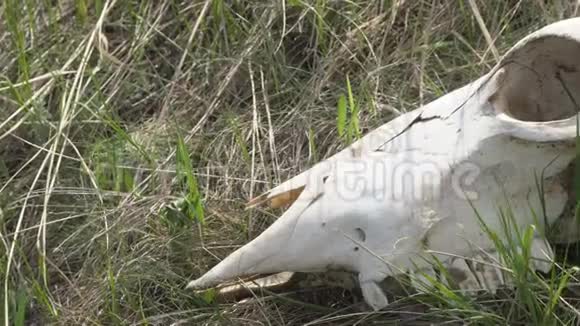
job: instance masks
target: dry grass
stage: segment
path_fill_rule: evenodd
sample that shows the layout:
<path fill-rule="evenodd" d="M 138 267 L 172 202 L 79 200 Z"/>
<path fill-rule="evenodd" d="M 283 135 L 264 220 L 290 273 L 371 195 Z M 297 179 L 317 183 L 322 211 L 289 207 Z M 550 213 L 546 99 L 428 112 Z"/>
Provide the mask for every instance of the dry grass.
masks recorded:
<path fill-rule="evenodd" d="M 547 23 L 579 14 L 579 5 L 571 1 L 343 1 L 158 1 L 122 0 L 28 1 L 5 0 L 0 5 L 0 234 L 1 321 L 17 324 L 195 324 L 282 325 L 419 324 L 442 320 L 460 323 L 524 323 L 531 320 L 510 295 L 472 300 L 454 308 L 432 296 L 420 299 L 400 297 L 388 310 L 373 314 L 362 312 L 359 294 L 335 289 L 299 290 L 257 297 L 243 303 L 213 304 L 210 292 L 203 296 L 184 290 L 185 284 L 269 225 L 280 212 L 242 209 L 246 200 L 337 151 L 350 140 L 337 134 L 337 100 L 347 93 L 347 75 L 358 109 L 354 135 L 373 129 L 402 112 L 409 111 L 483 74 L 518 38 Z M 181 139 L 190 153 L 188 157 L 178 150 Z M 562 320 L 574 320 L 567 317 L 571 310 L 561 312 Z"/>

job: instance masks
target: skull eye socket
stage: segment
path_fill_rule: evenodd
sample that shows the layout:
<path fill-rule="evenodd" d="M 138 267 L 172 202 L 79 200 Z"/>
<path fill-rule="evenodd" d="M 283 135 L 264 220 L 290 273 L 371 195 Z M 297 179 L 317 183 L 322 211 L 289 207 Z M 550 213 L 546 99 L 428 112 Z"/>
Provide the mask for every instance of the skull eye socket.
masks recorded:
<path fill-rule="evenodd" d="M 576 103 L 580 104 L 580 43 L 570 39 L 554 36 L 547 36 L 529 42 L 506 56 L 503 66 L 494 77 L 497 84 L 498 90 L 489 100 L 498 113 L 503 113 L 517 120 L 532 122 L 544 122 L 564 119 L 574 116 L 578 110 Z"/>

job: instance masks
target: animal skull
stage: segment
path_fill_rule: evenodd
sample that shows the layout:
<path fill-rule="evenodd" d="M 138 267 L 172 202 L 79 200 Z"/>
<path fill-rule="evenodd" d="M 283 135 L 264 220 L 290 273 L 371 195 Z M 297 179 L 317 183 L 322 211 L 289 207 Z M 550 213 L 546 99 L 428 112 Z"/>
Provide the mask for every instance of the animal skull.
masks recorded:
<path fill-rule="evenodd" d="M 481 227 L 476 210 L 490 229 L 501 231 L 502 223 L 498 215 L 498 207 L 508 199 L 519 228 L 553 223 L 563 211 L 568 195 L 559 176 L 575 157 L 574 140 L 576 133 L 577 105 L 580 101 L 580 17 L 558 22 L 538 30 L 517 43 L 487 75 L 414 111 L 402 115 L 370 133 L 349 147 L 251 201 L 250 206 L 268 203 L 272 207 L 290 206 L 285 213 L 257 238 L 231 254 L 204 275 L 188 284 L 189 288 L 200 289 L 214 286 L 243 276 L 283 272 L 305 272 L 343 270 L 356 273 L 366 302 L 376 310 L 389 303 L 377 283 L 389 276 L 430 267 L 425 257 L 434 254 L 443 262 L 454 264 L 452 257 L 471 257 L 480 249 L 493 249 L 493 244 Z M 543 176 L 546 220 L 536 221 L 529 211 L 542 212 L 535 176 Z M 535 258 L 551 258 L 551 248 L 538 236 L 533 245 Z M 535 268 L 546 269 L 541 263 Z"/>

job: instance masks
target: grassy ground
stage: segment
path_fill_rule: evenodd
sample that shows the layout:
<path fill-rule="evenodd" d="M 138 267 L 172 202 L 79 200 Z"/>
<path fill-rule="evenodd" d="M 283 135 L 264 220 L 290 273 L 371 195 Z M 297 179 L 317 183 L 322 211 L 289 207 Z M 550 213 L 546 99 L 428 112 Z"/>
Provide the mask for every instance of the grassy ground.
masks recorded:
<path fill-rule="evenodd" d="M 241 304 L 212 302 L 211 293 L 196 295 L 184 289 L 185 284 L 269 225 L 280 212 L 268 210 L 244 211 L 246 200 L 342 148 L 352 139 L 467 82 L 489 70 L 500 55 L 519 38 L 547 23 L 580 14 L 577 1 L 506 1 L 502 0 L 400 1 L 281 1 L 79 0 L 59 1 L 5 0 L 0 3 L 0 241 L 1 321 L 18 325 L 167 324 L 312 325 L 388 324 L 397 322 L 415 325 L 440 320 L 455 323 L 508 324 L 528 323 L 555 324 L 578 321 L 574 299 L 561 289 L 572 275 L 563 270 L 544 281 L 530 276 L 521 280 L 526 289 L 470 299 L 441 288 L 426 296 L 401 297 L 383 313 L 362 313 L 359 294 L 335 289 L 302 289 L 256 298 Z M 357 107 L 337 105 L 341 96 L 348 96 L 347 80 Z"/>

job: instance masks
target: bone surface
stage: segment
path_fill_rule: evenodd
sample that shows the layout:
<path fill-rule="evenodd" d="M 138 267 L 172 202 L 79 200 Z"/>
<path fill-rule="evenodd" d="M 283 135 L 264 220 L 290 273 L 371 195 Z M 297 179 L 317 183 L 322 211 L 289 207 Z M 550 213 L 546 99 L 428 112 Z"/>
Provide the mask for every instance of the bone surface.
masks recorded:
<path fill-rule="evenodd" d="M 545 223 L 552 224 L 562 212 L 568 198 L 567 192 L 557 177 L 574 160 L 577 112 L 580 101 L 580 17 L 548 25 L 524 38 L 506 53 L 498 65 L 481 78 L 418 109 L 400 116 L 375 130 L 344 150 L 251 201 L 250 206 L 268 204 L 276 207 L 289 206 L 283 215 L 259 236 L 227 257 L 204 275 L 187 285 L 198 290 L 249 275 L 285 272 L 304 272 L 342 270 L 356 273 L 365 300 L 373 309 L 380 309 L 389 303 L 378 285 L 385 277 L 430 267 L 426 258 L 433 254 L 444 263 L 456 264 L 452 257 L 471 257 L 483 249 L 493 249 L 493 244 L 481 227 L 477 213 L 489 228 L 503 234 L 497 207 L 510 204 L 518 229 L 534 224 L 541 230 Z M 541 259 L 550 258 L 551 250 L 538 236 L 532 254 Z M 539 175 L 545 192 L 540 195 L 536 181 Z M 546 216 L 538 220 L 531 211 Z M 533 267 L 544 270 L 547 266 L 540 264 Z M 543 194 L 545 201 L 543 208 L 539 199 Z"/>

